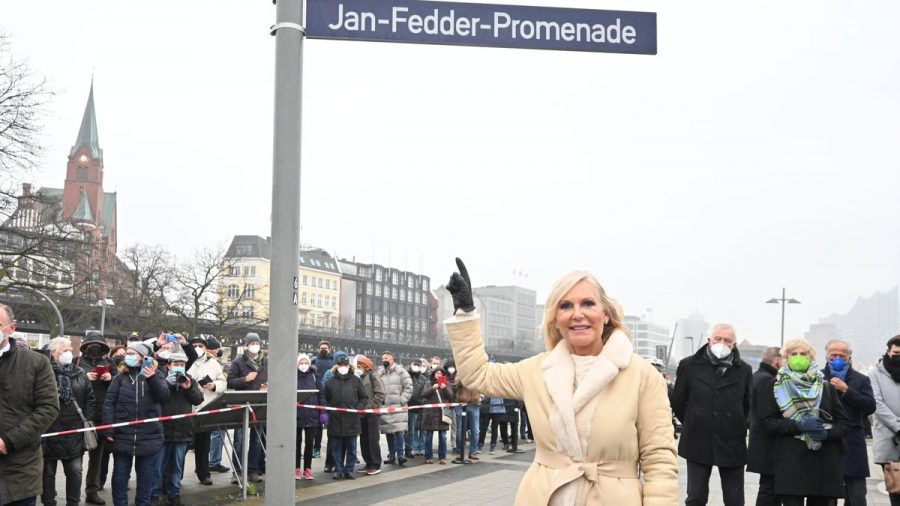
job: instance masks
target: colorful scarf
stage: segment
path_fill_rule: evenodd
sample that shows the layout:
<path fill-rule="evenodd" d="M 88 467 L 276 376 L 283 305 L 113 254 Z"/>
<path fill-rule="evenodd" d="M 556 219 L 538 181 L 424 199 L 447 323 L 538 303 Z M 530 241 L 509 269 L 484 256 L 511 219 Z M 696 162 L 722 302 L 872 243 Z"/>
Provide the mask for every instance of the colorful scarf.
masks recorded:
<path fill-rule="evenodd" d="M 263 354 L 261 349 L 259 354 L 257 354 L 257 358 L 255 360 L 248 351 L 245 351 L 244 354 L 252 370 L 258 372 L 261 366 L 262 358 L 263 360 Z"/>
<path fill-rule="evenodd" d="M 796 422 L 805 417 L 811 416 L 818 417 L 824 384 L 824 377 L 814 361 L 811 361 L 809 367 L 806 372 L 802 373 L 795 372 L 785 365 L 778 371 L 774 386 L 774 396 L 784 418 L 790 419 Z M 805 432 L 795 437 L 809 444 L 809 436 Z"/>

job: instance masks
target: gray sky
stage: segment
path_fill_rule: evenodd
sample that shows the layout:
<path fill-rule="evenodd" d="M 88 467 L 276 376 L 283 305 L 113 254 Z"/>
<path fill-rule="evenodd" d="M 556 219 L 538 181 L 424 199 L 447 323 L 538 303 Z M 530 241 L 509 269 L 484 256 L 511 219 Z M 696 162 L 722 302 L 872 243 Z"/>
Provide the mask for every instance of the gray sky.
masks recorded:
<path fill-rule="evenodd" d="M 778 341 L 780 308 L 762 303 L 785 288 L 804 304 L 788 308 L 787 336 L 798 336 L 821 316 L 849 309 L 858 296 L 893 287 L 900 279 L 900 174 L 897 149 L 900 132 L 900 5 L 896 1 L 824 2 L 618 1 L 567 0 L 559 6 L 658 11 L 658 56 L 647 56 L 312 40 L 304 45 L 303 240 L 348 257 L 394 265 L 430 275 L 437 286 L 451 274 L 455 255 L 466 260 L 476 284 L 522 283 L 544 298 L 555 279 L 571 269 L 590 269 L 631 314 L 652 308 L 653 320 L 668 325 L 697 309 L 709 320 L 734 322 L 740 336 L 759 344 Z M 183 256 L 204 245 L 227 244 L 233 234 L 270 234 L 274 40 L 267 34 L 276 10 L 269 0 L 148 2 L 14 0 L 5 2 L 0 28 L 13 36 L 13 46 L 58 93 L 47 122 L 45 167 L 33 179 L 39 186 L 62 186 L 69 147 L 74 143 L 93 73 L 106 191 L 117 191 L 120 250 L 134 242 L 162 243 Z M 507 3 L 553 5 L 545 0 Z"/>

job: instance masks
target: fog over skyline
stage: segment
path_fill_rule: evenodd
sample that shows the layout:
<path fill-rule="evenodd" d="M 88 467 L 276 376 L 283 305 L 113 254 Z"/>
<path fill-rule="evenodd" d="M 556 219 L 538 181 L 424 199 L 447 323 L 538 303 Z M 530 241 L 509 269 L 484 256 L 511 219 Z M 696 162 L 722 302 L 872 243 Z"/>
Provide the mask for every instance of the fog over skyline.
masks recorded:
<path fill-rule="evenodd" d="M 629 315 L 647 313 L 671 330 L 675 320 L 698 311 L 710 322 L 728 321 L 756 345 L 778 342 L 781 307 L 764 302 L 786 292 L 803 303 L 787 307 L 786 337 L 798 337 L 822 316 L 849 310 L 857 299 L 900 284 L 900 165 L 897 148 L 900 137 L 900 4 L 888 0 L 854 3 L 761 1 L 753 3 L 567 0 L 563 2 L 519 1 L 507 3 L 658 12 L 658 56 L 309 40 L 304 43 L 301 240 L 346 258 L 391 265 L 431 276 L 433 288 L 448 281 L 457 255 L 465 260 L 476 285 L 518 284 L 536 290 L 541 303 L 555 280 L 572 269 L 591 270 Z M 6 1 L 0 29 L 11 36 L 12 49 L 56 90 L 42 136 L 47 148 L 39 171 L 25 178 L 38 186 L 62 187 L 69 148 L 75 141 L 93 75 L 100 144 L 104 151 L 105 190 L 118 192 L 119 252 L 137 242 L 164 245 L 182 257 L 203 246 L 227 245 L 234 234 L 270 235 L 274 39 L 268 34 L 276 11 L 269 1 L 125 2 L 76 0 Z"/>

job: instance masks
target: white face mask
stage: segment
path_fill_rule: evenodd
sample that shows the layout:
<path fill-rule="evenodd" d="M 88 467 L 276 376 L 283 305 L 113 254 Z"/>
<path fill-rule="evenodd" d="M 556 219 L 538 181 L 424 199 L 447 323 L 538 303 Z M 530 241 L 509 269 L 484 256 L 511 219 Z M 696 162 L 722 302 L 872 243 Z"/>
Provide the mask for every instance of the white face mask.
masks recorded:
<path fill-rule="evenodd" d="M 72 363 L 74 357 L 72 352 L 71 351 L 67 351 L 59 355 L 58 362 L 62 365 L 68 365 Z"/>
<path fill-rule="evenodd" d="M 261 348 L 259 344 L 252 344 L 248 346 L 248 348 L 249 352 L 253 354 L 257 354 L 259 353 Z"/>
<path fill-rule="evenodd" d="M 304 373 L 308 371 L 310 366 L 308 365 L 310 364 L 303 363 L 301 364 L 299 364 L 298 367 L 299 371 Z"/>
<path fill-rule="evenodd" d="M 342 366 L 337 368 L 337 370 L 339 374 L 344 375 L 348 374 L 349 370 L 349 367 L 347 366 Z"/>
<path fill-rule="evenodd" d="M 454 367 L 450 367 L 447 369 L 449 374 L 451 374 L 455 373 L 456 369 Z"/>
<path fill-rule="evenodd" d="M 363 375 L 363 371 L 360 369 L 356 369 L 354 372 L 354 373 L 357 377 L 361 377 Z"/>
<path fill-rule="evenodd" d="M 411 370 L 412 372 L 417 373 L 421 372 L 420 368 L 417 366 L 411 366 Z"/>
<path fill-rule="evenodd" d="M 723 343 L 716 343 L 710 346 L 710 350 L 715 357 L 719 359 L 724 359 L 730 354 L 732 350 L 728 346 Z"/>
<path fill-rule="evenodd" d="M 198 357 L 203 357 L 205 354 L 205 349 L 203 348 L 198 347 L 194 347 Z"/>

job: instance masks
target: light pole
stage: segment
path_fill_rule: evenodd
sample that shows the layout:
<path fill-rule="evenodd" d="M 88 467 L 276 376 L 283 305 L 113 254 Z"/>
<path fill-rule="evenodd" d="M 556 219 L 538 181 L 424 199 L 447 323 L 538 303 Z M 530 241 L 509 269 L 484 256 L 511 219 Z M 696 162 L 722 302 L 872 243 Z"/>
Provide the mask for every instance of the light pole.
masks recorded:
<path fill-rule="evenodd" d="M 114 306 L 115 304 L 111 299 L 107 298 L 107 291 L 104 287 L 103 298 L 97 302 L 101 307 L 101 316 L 100 331 L 101 335 L 104 335 L 105 327 L 106 310 L 107 306 Z"/>
<path fill-rule="evenodd" d="M 785 311 L 785 304 L 798 304 L 802 303 L 798 300 L 791 298 L 790 299 L 786 298 L 786 290 L 787 289 L 783 288 L 782 293 L 782 297 L 779 299 L 773 298 L 765 302 L 767 303 L 774 304 L 780 302 L 782 306 L 781 317 L 781 336 L 780 343 L 783 348 L 784 342 Z"/>
<path fill-rule="evenodd" d="M 691 343 L 691 355 L 695 354 L 694 353 L 694 340 L 693 336 L 685 336 L 684 339 L 689 339 Z"/>

